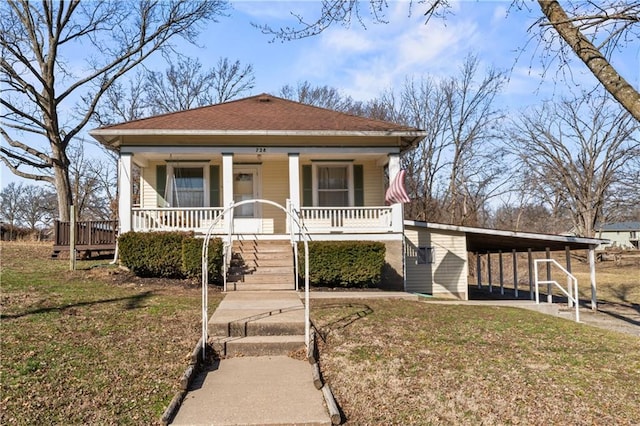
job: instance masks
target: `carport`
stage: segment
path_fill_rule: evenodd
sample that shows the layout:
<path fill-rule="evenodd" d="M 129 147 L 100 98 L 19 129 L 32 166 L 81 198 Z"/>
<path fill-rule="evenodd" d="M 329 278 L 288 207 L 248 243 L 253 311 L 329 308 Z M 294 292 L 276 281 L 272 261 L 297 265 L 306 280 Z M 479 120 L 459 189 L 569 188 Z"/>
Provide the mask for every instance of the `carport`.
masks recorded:
<path fill-rule="evenodd" d="M 428 233 L 432 235 L 439 233 L 448 233 L 462 237 L 466 243 L 466 252 L 475 254 L 476 266 L 477 287 L 481 289 L 487 286 L 491 292 L 495 285 L 491 266 L 492 262 L 498 262 L 498 284 L 501 294 L 504 294 L 504 284 L 503 269 L 506 262 L 512 262 L 514 292 L 517 298 L 522 290 L 518 288 L 518 257 L 526 253 L 528 266 L 529 287 L 528 291 L 531 299 L 535 298 L 533 293 L 534 259 L 533 253 L 545 253 L 545 259 L 551 260 L 551 253 L 564 251 L 567 265 L 560 265 L 571 273 L 571 252 L 577 250 L 587 250 L 590 275 L 591 297 L 591 310 L 597 310 L 595 263 L 595 248 L 606 240 L 599 239 L 549 234 L 510 231 L 413 221 L 405 221 L 405 228 Z M 546 281 L 551 281 L 551 263 L 546 261 Z M 486 259 L 486 272 L 482 267 L 482 258 Z M 549 303 L 551 300 L 550 284 L 547 292 Z M 442 247 L 450 251 L 452 248 Z M 483 274 L 486 279 L 483 284 Z"/>

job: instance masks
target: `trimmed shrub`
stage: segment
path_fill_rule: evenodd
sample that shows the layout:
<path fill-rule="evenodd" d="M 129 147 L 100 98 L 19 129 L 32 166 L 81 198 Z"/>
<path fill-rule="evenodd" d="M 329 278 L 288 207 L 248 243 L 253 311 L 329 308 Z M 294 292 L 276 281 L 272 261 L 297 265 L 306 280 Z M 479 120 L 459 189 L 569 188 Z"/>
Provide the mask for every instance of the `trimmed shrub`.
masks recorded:
<path fill-rule="evenodd" d="M 145 277 L 176 278 L 201 278 L 201 260 L 203 239 L 194 238 L 192 233 L 174 232 L 128 232 L 118 237 L 120 262 L 138 276 Z M 214 282 L 221 282 L 222 258 L 222 243 L 220 239 L 210 240 L 209 255 L 209 281 Z"/>
<path fill-rule="evenodd" d="M 191 235 L 186 233 L 176 232 L 128 232 L 118 237 L 119 258 L 122 264 L 127 267 L 138 276 L 145 277 L 183 278 L 182 263 L 182 241 Z"/>
<path fill-rule="evenodd" d="M 385 255 L 386 249 L 384 244 L 379 242 L 359 241 L 318 241 L 309 243 L 309 255 L 310 279 L 311 285 L 337 287 L 375 287 L 381 283 L 382 269 L 385 263 Z M 300 276 L 304 279 L 304 243 L 299 243 L 300 263 Z"/>
<path fill-rule="evenodd" d="M 183 264 L 182 269 L 186 277 L 201 279 L 202 265 L 202 255 L 203 239 L 197 238 L 188 238 L 183 240 L 182 249 L 182 260 Z M 208 264 L 209 282 L 222 282 L 222 268 L 223 244 L 220 238 L 210 239 L 208 254 Z"/>

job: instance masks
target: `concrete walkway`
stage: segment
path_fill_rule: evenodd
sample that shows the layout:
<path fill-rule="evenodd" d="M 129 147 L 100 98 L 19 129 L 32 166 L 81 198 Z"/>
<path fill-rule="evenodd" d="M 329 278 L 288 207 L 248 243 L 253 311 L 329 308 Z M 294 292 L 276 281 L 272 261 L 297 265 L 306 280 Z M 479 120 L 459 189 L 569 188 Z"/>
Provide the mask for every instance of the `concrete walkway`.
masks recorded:
<path fill-rule="evenodd" d="M 268 356 L 266 357 L 241 357 L 225 359 L 197 377 L 187 395 L 172 424 L 177 425 L 304 425 L 330 425 L 331 423 L 320 391 L 316 390 L 313 384 L 311 366 L 307 361 L 299 361 L 286 356 Z"/>
<path fill-rule="evenodd" d="M 220 353 L 233 354 L 237 356 L 222 359 L 196 377 L 173 421 L 173 425 L 330 425 L 331 423 L 322 392 L 316 389 L 313 383 L 312 367 L 307 361 L 297 360 L 286 355 L 293 350 L 304 348 L 304 316 L 303 304 L 295 291 L 264 291 L 260 292 L 229 292 L 223 299 L 209 321 L 209 336 Z"/>

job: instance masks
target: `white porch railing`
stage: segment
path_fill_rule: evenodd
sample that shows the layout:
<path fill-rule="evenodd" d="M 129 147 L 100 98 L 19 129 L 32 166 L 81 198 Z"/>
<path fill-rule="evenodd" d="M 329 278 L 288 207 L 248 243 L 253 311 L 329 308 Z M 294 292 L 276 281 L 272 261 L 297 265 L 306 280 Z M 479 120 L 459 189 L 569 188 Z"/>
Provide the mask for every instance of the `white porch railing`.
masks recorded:
<path fill-rule="evenodd" d="M 394 212 L 392 207 L 304 207 L 294 214 L 300 218 L 306 232 L 315 233 L 333 233 L 337 232 L 371 234 L 392 232 L 396 230 L 394 219 L 401 223 L 402 217 L 395 218 L 394 214 L 401 217 L 401 212 Z M 206 232 L 215 219 L 222 214 L 224 208 L 132 208 L 132 230 L 137 231 L 170 231 L 168 230 Z M 236 224 L 234 232 L 243 233 L 244 227 L 246 233 L 273 233 L 273 219 L 262 219 L 263 222 L 270 222 L 270 226 L 263 225 L 259 231 L 245 224 Z M 227 218 L 218 221 L 212 233 L 219 234 L 225 234 L 224 222 Z M 291 232 L 292 220 L 286 220 L 287 226 L 287 234 Z M 246 218 L 237 218 L 238 221 L 250 220 Z"/>
<path fill-rule="evenodd" d="M 308 232 L 317 233 L 343 232 L 366 233 L 393 232 L 393 213 L 391 207 L 301 207 L 300 212 L 302 223 Z"/>
<path fill-rule="evenodd" d="M 209 226 L 217 217 L 221 215 L 223 208 L 132 208 L 132 227 L 134 231 L 140 231 L 195 230 L 206 230 Z M 220 221 L 218 226 L 222 232 L 222 222 Z"/>

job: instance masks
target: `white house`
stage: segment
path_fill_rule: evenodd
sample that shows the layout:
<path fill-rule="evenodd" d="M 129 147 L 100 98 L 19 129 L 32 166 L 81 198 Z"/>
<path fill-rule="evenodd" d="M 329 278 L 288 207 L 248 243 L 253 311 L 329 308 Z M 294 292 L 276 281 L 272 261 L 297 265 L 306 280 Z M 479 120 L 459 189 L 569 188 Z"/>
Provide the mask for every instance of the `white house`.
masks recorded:
<path fill-rule="evenodd" d="M 609 240 L 609 243 L 600 245 L 597 249 L 604 249 L 613 247 L 627 249 L 640 249 L 640 221 L 626 221 L 628 222 L 623 222 L 604 224 L 596 228 L 596 235 L 600 238 Z"/>
<path fill-rule="evenodd" d="M 294 247 L 304 231 L 313 240 L 351 240 L 382 241 L 386 246 L 386 264 L 382 287 L 467 299 L 467 252 L 487 253 L 493 248 L 470 243 L 470 235 L 491 235 L 485 230 L 404 221 L 402 204 L 385 205 L 385 190 L 400 171 L 400 155 L 411 149 L 427 134 L 420 129 L 351 115 L 299 103 L 265 94 L 234 101 L 137 120 L 92 130 L 91 135 L 99 141 L 119 150 L 119 231 L 189 230 L 202 234 L 211 229 L 225 240 L 229 250 L 241 250 L 234 241 L 256 244 L 274 244 L 278 241 Z M 539 251 L 552 242 L 556 247 L 592 248 L 601 241 L 552 236 L 529 238 L 513 234 L 503 238 L 508 250 L 515 246 L 528 250 L 521 240 L 530 242 Z M 139 168 L 138 195 L 134 197 L 134 172 Z M 228 209 L 233 203 L 244 203 L 232 209 Z M 290 255 L 287 261 L 291 266 L 294 261 Z"/>

